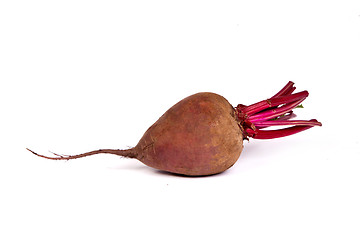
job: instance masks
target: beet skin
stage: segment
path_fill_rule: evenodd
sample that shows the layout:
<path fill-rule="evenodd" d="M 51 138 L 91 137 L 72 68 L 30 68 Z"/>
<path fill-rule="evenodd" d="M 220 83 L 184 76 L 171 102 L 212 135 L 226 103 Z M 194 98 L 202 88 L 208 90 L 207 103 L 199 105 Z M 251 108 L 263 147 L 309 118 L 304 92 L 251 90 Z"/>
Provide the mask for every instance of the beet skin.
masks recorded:
<path fill-rule="evenodd" d="M 219 173 L 224 171 L 233 165 L 239 157 L 243 147 L 243 136 L 237 121 L 234 109 L 230 103 L 222 96 L 212 93 L 197 93 L 186 98 L 177 103 L 160 117 L 145 133 L 137 145 L 134 149 L 135 157 L 145 164 L 151 167 L 169 172 L 187 175 L 209 175 Z"/>

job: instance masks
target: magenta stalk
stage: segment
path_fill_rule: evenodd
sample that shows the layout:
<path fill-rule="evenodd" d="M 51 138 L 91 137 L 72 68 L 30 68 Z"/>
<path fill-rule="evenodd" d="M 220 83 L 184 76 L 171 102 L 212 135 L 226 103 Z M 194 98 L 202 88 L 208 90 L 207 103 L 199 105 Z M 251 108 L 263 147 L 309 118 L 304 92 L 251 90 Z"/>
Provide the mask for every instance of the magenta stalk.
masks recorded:
<path fill-rule="evenodd" d="M 245 138 L 251 137 L 257 139 L 269 139 L 287 136 L 303 131 L 315 126 L 321 126 L 321 123 L 314 119 L 310 120 L 288 120 L 294 117 L 293 110 L 295 108 L 308 97 L 309 93 L 306 91 L 302 91 L 297 93 L 293 93 L 296 88 L 294 87 L 294 83 L 290 81 L 276 94 L 270 98 L 248 106 L 239 104 L 235 109 Z M 273 130 L 261 130 L 264 128 L 275 126 L 281 126 L 283 125 L 293 125 L 291 127 Z"/>

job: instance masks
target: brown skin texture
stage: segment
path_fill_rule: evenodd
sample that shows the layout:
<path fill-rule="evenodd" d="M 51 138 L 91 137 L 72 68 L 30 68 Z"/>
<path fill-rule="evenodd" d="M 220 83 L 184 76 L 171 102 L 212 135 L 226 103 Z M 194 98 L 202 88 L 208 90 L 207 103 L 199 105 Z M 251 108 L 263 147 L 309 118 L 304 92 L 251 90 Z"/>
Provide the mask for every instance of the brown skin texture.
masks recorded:
<path fill-rule="evenodd" d="M 235 116 L 234 108 L 231 105 L 224 97 L 213 93 L 204 92 L 192 95 L 180 101 L 163 114 L 145 133 L 135 148 L 131 149 L 135 152 L 134 157 L 138 159 L 145 164 L 151 167 L 169 172 L 185 175 L 196 176 L 200 176 L 216 174 L 224 171 L 232 166 L 238 159 L 243 148 L 243 136 Z"/>

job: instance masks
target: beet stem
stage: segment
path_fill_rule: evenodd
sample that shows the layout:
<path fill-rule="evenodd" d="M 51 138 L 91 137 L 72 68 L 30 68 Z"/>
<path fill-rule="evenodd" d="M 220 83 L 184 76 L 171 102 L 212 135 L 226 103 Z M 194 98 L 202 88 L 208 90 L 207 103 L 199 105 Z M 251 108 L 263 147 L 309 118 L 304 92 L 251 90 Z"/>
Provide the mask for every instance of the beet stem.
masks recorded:
<path fill-rule="evenodd" d="M 270 98 L 248 106 L 240 104 L 235 108 L 240 126 L 243 132 L 244 139 L 250 137 L 260 139 L 268 139 L 282 137 L 294 134 L 305 130 L 315 126 L 321 126 L 321 123 L 314 119 L 308 121 L 304 120 L 288 120 L 296 116 L 292 110 L 308 97 L 309 93 L 306 91 L 302 91 L 297 93 L 293 93 L 296 89 L 293 82 L 289 81 L 280 91 Z M 280 126 L 282 125 L 294 125 L 291 127 L 274 130 L 259 130 L 261 129 L 273 126 Z"/>
<path fill-rule="evenodd" d="M 291 94 L 296 88 L 293 85 L 295 84 L 291 81 L 289 81 L 279 92 L 272 97 L 270 98 L 274 98 L 279 97 L 285 95 Z"/>
<path fill-rule="evenodd" d="M 255 139 L 270 139 L 283 137 L 295 134 L 313 127 L 314 126 L 295 126 L 291 127 L 277 130 L 257 130 L 255 131 L 251 129 L 247 129 L 247 134 L 248 132 L 249 136 Z"/>
<path fill-rule="evenodd" d="M 248 106 L 243 108 L 242 110 L 246 115 L 250 116 L 261 111 L 266 109 L 270 107 L 275 107 L 284 104 L 292 102 L 305 98 L 309 95 L 307 91 L 303 91 L 294 94 L 282 96 L 265 100 L 259 102 Z"/>
<path fill-rule="evenodd" d="M 249 120 L 255 124 L 257 122 L 259 122 L 275 118 L 276 117 L 280 116 L 289 112 L 294 108 L 300 104 L 301 102 L 305 100 L 305 98 L 303 98 L 299 100 L 292 103 L 287 104 L 281 107 L 275 109 L 271 109 L 249 117 Z"/>
<path fill-rule="evenodd" d="M 293 113 L 293 111 L 289 111 L 288 113 L 278 117 L 276 120 L 278 121 L 279 119 L 279 121 L 288 120 L 296 117 L 296 114 Z"/>
<path fill-rule="evenodd" d="M 269 99 L 271 99 L 282 96 L 290 94 L 296 89 L 293 85 L 295 84 L 291 81 L 289 81 L 279 92 L 272 97 Z M 244 106 L 246 105 L 239 104 L 238 107 L 242 107 L 240 108 L 245 109 L 245 107 L 249 107 L 250 106 Z M 256 104 L 252 104 L 251 106 L 252 106 Z M 247 109 L 250 110 L 249 108 Z M 242 106 L 239 106 L 240 105 Z"/>
<path fill-rule="evenodd" d="M 279 121 L 287 122 L 289 121 L 285 121 L 296 117 L 296 114 L 293 113 L 293 111 L 292 111 L 288 112 L 288 113 L 271 120 L 262 122 L 258 122 L 255 124 L 254 124 L 257 129 L 261 129 L 263 128 L 270 127 L 267 125 L 262 126 L 263 122 L 265 124 L 269 122 L 281 122 Z M 280 124 L 283 125 L 287 125 L 285 124 Z M 288 124 L 291 125 L 293 124 Z"/>
<path fill-rule="evenodd" d="M 278 126 L 288 125 L 305 126 L 321 126 L 322 124 L 316 120 L 314 119 L 310 120 L 297 120 L 279 121 L 278 120 L 272 121 L 267 121 L 255 123 L 253 124 L 257 127 L 261 127 Z"/>
<path fill-rule="evenodd" d="M 102 153 L 107 154 L 113 154 L 125 157 L 134 158 L 136 158 L 136 156 L 135 152 L 133 148 L 124 150 L 116 149 L 101 149 L 88 152 L 76 155 L 62 155 L 54 153 L 52 153 L 58 157 L 50 157 L 43 155 L 37 153 L 27 148 L 26 149 L 35 155 L 40 157 L 52 160 L 67 160 L 80 158 L 88 156 Z"/>

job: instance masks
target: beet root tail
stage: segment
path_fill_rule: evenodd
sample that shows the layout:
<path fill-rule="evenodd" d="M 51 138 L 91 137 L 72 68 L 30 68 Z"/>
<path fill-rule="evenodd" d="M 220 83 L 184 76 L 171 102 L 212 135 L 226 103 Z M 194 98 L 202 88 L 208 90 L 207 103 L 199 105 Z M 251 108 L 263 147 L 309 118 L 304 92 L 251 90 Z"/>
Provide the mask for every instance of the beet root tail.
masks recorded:
<path fill-rule="evenodd" d="M 134 148 L 122 150 L 120 149 L 101 149 L 88 152 L 80 154 L 74 155 L 62 155 L 54 153 L 55 157 L 51 157 L 39 154 L 27 148 L 26 149 L 35 155 L 44 158 L 52 160 L 68 160 L 80 158 L 89 156 L 97 154 L 112 154 L 125 157 L 132 158 L 136 158 L 137 155 L 134 149 Z"/>

